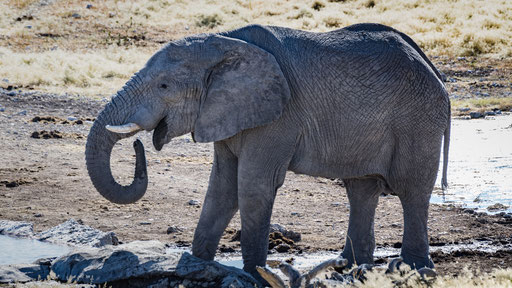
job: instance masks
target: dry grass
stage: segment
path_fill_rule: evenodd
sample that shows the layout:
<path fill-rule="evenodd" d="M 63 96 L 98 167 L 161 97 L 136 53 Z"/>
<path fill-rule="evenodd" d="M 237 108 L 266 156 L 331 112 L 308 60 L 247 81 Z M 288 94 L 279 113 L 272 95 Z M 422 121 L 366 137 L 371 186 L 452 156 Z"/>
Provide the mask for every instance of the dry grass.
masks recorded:
<path fill-rule="evenodd" d="M 30 52 L 24 53 L 14 52 L 4 47 L 0 47 L 0 79 L 8 79 L 9 83 L 3 83 L 4 86 L 12 83 L 51 92 L 82 94 L 94 97 L 101 97 L 111 94 L 122 86 L 131 75 L 141 68 L 149 57 L 149 53 L 145 54 L 135 48 L 125 49 L 118 49 L 112 48 L 80 53 L 58 50 L 39 52 Z"/>
<path fill-rule="evenodd" d="M 467 269 L 461 269 L 461 274 L 455 277 L 445 276 L 438 276 L 436 280 L 427 281 L 423 280 L 417 273 L 413 271 L 405 272 L 403 276 L 395 275 L 387 275 L 382 272 L 371 272 L 366 275 L 368 280 L 364 284 L 360 283 L 356 284 L 355 287 L 380 288 L 390 288 L 395 287 L 414 288 L 419 287 L 438 288 L 459 288 L 480 287 L 485 288 L 489 287 L 498 288 L 512 287 L 512 269 L 494 270 L 493 272 L 486 274 L 477 274 L 473 273 Z"/>
<path fill-rule="evenodd" d="M 451 57 L 470 55 L 498 58 L 512 56 L 512 1 L 502 0 L 453 0 L 449 1 L 439 0 L 422 1 L 418 0 L 301 0 L 295 1 L 265 0 L 199 0 L 195 1 L 175 0 L 137 0 L 131 1 L 119 0 L 91 1 L 69 0 L 8 0 L 0 2 L 0 44 L 1 50 L 0 77 L 8 79 L 13 84 L 58 92 L 64 91 L 89 95 L 113 93 L 135 68 L 141 66 L 153 52 L 165 42 L 191 34 L 227 30 L 253 23 L 276 25 L 321 32 L 330 30 L 361 22 L 377 22 L 392 26 L 408 34 L 430 55 L 445 55 Z M 126 55 L 125 62 L 117 63 L 112 60 L 121 55 Z M 103 77 L 109 70 L 113 71 L 112 77 Z M 45 65 L 59 60 L 62 65 Z"/>
<path fill-rule="evenodd" d="M 463 108 L 468 108 L 473 111 L 478 111 L 482 112 L 494 109 L 501 109 L 507 111 L 512 110 L 512 98 L 503 98 L 489 97 L 487 98 L 482 98 L 466 99 L 462 100 L 456 99 L 451 101 L 452 109 L 457 111 Z"/>

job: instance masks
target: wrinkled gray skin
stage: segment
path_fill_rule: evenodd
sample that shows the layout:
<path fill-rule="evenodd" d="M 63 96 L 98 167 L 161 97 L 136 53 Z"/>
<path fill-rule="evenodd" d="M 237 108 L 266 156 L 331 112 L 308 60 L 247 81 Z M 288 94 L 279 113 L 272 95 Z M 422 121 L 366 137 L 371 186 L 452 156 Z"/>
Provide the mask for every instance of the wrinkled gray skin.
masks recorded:
<path fill-rule="evenodd" d="M 134 134 L 116 134 L 105 129 L 105 125 L 137 124 L 147 131 L 154 130 L 153 143 L 158 151 L 174 137 L 192 132 L 198 142 L 214 142 L 214 161 L 204 205 L 193 241 L 193 254 L 204 259 L 213 260 L 221 235 L 236 211 L 240 210 L 242 226 L 241 243 L 245 270 L 254 274 L 256 265 L 264 266 L 267 257 L 269 224 L 277 189 L 283 184 L 287 170 L 309 175 L 343 179 L 346 185 L 350 208 L 350 220 L 345 248 L 342 255 L 352 263 L 372 263 L 374 247 L 374 215 L 380 193 L 393 193 L 400 198 L 404 213 L 404 231 L 401 255 L 406 263 L 417 268 L 434 266 L 429 256 L 427 225 L 429 200 L 438 171 L 443 135 L 445 139 L 444 152 L 448 151 L 450 116 L 449 99 L 438 71 L 409 37 L 389 27 L 375 24 L 358 24 L 327 33 L 313 33 L 278 27 L 249 26 L 225 33 L 199 35 L 172 42 L 155 54 L 142 69 L 118 93 L 99 115 L 89 134 L 86 150 L 87 167 L 94 186 L 107 199 L 116 203 L 131 203 L 141 199 L 148 185 L 142 142 L 136 142 L 137 163 L 134 182 L 125 188 L 114 181 L 110 168 L 110 152 L 116 141 Z M 446 164 L 442 183 L 446 184 Z"/>

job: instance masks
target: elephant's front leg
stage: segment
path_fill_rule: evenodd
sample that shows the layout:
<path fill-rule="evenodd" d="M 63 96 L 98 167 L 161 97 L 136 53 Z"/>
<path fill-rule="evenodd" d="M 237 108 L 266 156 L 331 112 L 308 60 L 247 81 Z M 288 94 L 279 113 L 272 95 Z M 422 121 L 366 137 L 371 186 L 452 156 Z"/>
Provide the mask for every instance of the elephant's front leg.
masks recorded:
<path fill-rule="evenodd" d="M 247 159 L 239 164 L 239 178 L 238 195 L 242 229 L 241 236 L 241 244 L 244 266 L 244 270 L 250 273 L 259 280 L 263 280 L 256 271 L 256 266 L 265 266 L 268 249 L 269 229 L 273 205 L 277 189 L 283 184 L 286 173 L 288 162 L 279 160 L 280 157 L 272 157 L 273 155 L 261 155 L 258 157 L 251 157 Z"/>
<path fill-rule="evenodd" d="M 379 184 L 380 179 L 372 178 L 363 178 L 361 179 L 352 179 L 344 180 L 350 205 L 349 225 L 345 245 L 342 256 L 348 260 L 348 268 L 354 264 L 360 265 L 363 264 L 373 264 L 373 255 L 375 246 L 374 231 L 374 217 L 379 195 L 382 193 L 382 185 Z"/>
<path fill-rule="evenodd" d="M 196 229 L 194 237 L 192 251 L 194 256 L 207 260 L 213 260 L 220 239 L 225 229 L 236 212 L 238 208 L 237 183 L 237 172 L 238 160 L 223 143 L 215 143 L 214 148 L 215 148 L 214 161 L 212 168 L 208 189 L 205 199 L 199 222 Z"/>

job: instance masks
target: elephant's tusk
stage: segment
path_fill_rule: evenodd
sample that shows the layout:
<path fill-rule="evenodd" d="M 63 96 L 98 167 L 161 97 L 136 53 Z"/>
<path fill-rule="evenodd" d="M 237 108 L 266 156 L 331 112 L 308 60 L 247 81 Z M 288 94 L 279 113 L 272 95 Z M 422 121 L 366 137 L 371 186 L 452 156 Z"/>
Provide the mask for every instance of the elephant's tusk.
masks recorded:
<path fill-rule="evenodd" d="M 117 126 L 107 125 L 104 127 L 108 130 L 115 133 L 123 133 L 123 134 L 135 132 L 143 129 L 137 124 L 135 123 L 128 123 L 126 124 Z"/>

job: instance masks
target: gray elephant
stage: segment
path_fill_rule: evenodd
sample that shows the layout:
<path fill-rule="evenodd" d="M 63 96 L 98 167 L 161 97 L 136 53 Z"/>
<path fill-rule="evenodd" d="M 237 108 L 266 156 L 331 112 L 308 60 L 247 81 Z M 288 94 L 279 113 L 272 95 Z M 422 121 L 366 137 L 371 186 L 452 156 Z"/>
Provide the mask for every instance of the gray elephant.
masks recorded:
<path fill-rule="evenodd" d="M 92 182 L 101 195 L 115 203 L 133 203 L 144 195 L 148 183 L 143 145 L 138 140 L 134 143 L 136 158 L 135 179 L 130 186 L 121 186 L 113 179 L 110 167 L 110 153 L 116 141 L 133 135 L 141 130 L 153 131 L 153 144 L 158 151 L 174 137 L 191 132 L 197 142 L 214 142 L 214 160 L 204 205 L 194 237 L 192 250 L 194 255 L 207 260 L 213 259 L 221 236 L 234 214 L 240 209 L 242 230 L 241 245 L 245 270 L 256 276 L 256 266 L 264 266 L 267 255 L 270 219 L 277 189 L 283 184 L 287 170 L 309 175 L 344 179 L 350 205 L 350 217 L 346 243 L 342 256 L 351 264 L 373 263 L 374 242 L 374 215 L 380 193 L 392 193 L 400 198 L 404 213 L 404 230 L 401 254 L 404 262 L 416 268 L 434 267 L 429 255 L 427 224 L 429 200 L 437 175 L 444 136 L 443 182 L 445 186 L 450 125 L 450 102 L 439 72 L 414 42 L 406 35 L 389 27 L 376 24 L 359 24 L 326 33 L 313 33 L 285 28 L 254 25 L 223 33 L 198 35 L 171 42 L 150 58 L 145 67 L 134 75 L 97 117 L 88 137 L 86 148 L 87 167 Z"/>

